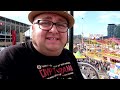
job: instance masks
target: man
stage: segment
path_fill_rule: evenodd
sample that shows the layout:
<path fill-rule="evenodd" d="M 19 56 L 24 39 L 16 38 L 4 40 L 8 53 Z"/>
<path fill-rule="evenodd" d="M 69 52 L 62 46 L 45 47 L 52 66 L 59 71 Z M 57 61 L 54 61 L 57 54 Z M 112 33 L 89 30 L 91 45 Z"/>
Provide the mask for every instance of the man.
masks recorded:
<path fill-rule="evenodd" d="M 74 19 L 71 15 L 66 12 L 62 11 L 33 11 L 29 13 L 28 18 L 29 20 L 32 24 L 32 41 L 30 41 L 9 47 L 0 52 L 0 77 L 1 79 L 16 80 L 31 80 L 50 79 L 83 79 L 82 75 L 78 66 L 78 65 L 77 61 L 74 56 L 73 53 L 66 49 L 64 49 L 65 44 L 66 45 L 68 37 L 68 29 L 72 27 L 74 23 Z"/>

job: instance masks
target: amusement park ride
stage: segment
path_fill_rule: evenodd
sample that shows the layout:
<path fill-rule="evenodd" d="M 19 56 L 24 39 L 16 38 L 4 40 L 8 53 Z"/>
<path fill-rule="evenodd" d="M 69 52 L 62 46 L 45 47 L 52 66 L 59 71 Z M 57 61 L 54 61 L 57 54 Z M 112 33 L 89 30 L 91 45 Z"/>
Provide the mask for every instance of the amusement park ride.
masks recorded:
<path fill-rule="evenodd" d="M 82 74 L 85 80 L 86 79 L 100 79 L 99 73 L 98 72 L 95 68 L 95 67 L 88 63 L 80 62 L 78 62 L 78 64 L 82 73 Z"/>

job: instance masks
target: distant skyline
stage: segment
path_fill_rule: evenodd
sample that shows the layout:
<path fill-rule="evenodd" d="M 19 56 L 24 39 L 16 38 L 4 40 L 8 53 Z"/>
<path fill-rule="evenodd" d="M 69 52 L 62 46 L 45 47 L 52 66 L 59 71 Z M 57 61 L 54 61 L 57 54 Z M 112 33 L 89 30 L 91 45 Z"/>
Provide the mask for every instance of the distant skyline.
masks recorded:
<path fill-rule="evenodd" d="M 74 28 L 74 33 L 75 35 L 79 34 L 83 32 L 84 36 L 87 36 L 88 38 L 89 34 L 103 34 L 105 37 L 107 34 L 107 28 L 108 24 L 120 24 L 120 11 L 77 11 L 74 16 L 76 21 Z"/>
<path fill-rule="evenodd" d="M 82 34 L 83 31 L 84 36 L 87 37 L 90 35 L 88 34 L 101 34 L 105 36 L 107 35 L 107 28 L 108 24 L 120 24 L 120 11 L 74 11 L 75 24 L 73 28 L 74 28 L 74 35 L 78 35 Z M 28 24 L 30 24 L 31 26 L 31 24 L 28 20 L 27 16 L 30 11 L 0 11 L 0 16 L 1 16 L 15 20 L 21 22 Z M 29 34 L 29 33 L 30 32 L 26 33 Z"/>

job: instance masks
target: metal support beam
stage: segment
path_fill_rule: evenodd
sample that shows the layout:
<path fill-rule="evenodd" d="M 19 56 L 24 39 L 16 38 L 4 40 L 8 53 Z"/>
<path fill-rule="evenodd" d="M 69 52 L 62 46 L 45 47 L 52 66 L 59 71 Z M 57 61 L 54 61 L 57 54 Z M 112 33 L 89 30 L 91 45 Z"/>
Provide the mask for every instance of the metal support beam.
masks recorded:
<path fill-rule="evenodd" d="M 69 49 L 72 53 L 73 51 L 73 26 L 69 31 Z M 74 15 L 73 11 L 70 11 L 70 13 L 73 17 Z"/>

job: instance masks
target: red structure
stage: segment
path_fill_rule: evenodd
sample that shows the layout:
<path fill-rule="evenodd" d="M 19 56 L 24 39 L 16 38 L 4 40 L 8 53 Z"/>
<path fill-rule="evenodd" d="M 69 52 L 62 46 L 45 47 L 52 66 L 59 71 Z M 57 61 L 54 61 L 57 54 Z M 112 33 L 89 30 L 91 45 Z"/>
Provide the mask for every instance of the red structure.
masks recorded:
<path fill-rule="evenodd" d="M 12 37 L 12 45 L 15 45 L 16 43 L 16 31 L 14 30 L 11 31 Z"/>

